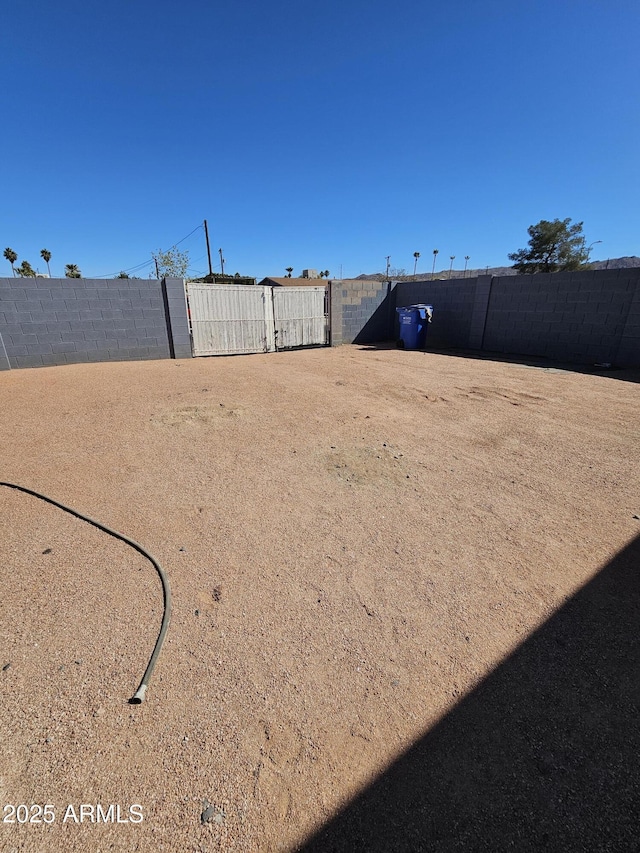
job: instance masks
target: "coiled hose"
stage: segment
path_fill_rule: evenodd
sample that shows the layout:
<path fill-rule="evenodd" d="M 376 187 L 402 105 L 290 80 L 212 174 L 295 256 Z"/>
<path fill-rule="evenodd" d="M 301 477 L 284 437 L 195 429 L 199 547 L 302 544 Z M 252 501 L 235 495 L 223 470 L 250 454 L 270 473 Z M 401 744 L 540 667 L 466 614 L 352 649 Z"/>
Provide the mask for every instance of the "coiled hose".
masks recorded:
<path fill-rule="evenodd" d="M 28 488 L 13 483 L 0 481 L 0 486 L 5 486 L 39 498 L 88 523 L 129 545 L 150 560 L 161 579 L 164 599 L 164 612 L 161 627 L 150 659 L 137 691 L 129 701 L 130 704 L 137 705 L 142 703 L 168 628 L 171 611 L 171 593 L 167 577 L 159 562 L 144 548 L 139 544 L 125 535 L 112 529 L 101 523 L 45 495 Z"/>

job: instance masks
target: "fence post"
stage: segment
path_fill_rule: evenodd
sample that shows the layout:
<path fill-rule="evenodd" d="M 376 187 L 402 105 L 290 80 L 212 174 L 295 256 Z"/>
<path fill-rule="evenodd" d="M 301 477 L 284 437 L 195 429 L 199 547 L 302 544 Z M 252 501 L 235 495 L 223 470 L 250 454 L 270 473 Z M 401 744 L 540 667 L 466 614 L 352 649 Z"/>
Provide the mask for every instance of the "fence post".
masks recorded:
<path fill-rule="evenodd" d="M 343 323 L 342 292 L 343 284 L 342 280 L 335 281 L 333 280 L 329 282 L 330 292 L 330 343 L 331 347 L 343 345 Z"/>
<path fill-rule="evenodd" d="M 477 276 L 473 308 L 469 332 L 468 348 L 472 349 L 481 350 L 483 345 L 484 332 L 486 323 L 493 277 L 490 275 Z"/>
<path fill-rule="evenodd" d="M 192 357 L 191 339 L 188 320 L 184 279 L 174 278 L 163 278 L 162 283 L 162 292 L 164 301 L 170 352 L 172 358 L 178 359 Z"/>

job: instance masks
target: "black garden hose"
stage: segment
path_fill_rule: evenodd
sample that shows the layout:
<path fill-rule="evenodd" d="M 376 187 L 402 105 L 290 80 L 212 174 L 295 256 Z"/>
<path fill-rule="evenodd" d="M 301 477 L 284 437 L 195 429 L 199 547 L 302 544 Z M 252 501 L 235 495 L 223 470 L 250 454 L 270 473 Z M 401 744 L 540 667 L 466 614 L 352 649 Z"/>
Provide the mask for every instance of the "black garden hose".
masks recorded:
<path fill-rule="evenodd" d="M 163 569 L 157 560 L 139 544 L 125 535 L 116 531 L 97 521 L 45 495 L 25 487 L 13 483 L 0 481 L 0 485 L 15 489 L 43 500 L 94 526 L 112 536 L 126 543 L 150 560 L 160 577 L 162 583 L 164 600 L 164 612 L 161 626 L 154 649 L 137 691 L 129 701 L 132 704 L 137 705 L 142 703 L 168 628 L 171 611 L 171 593 L 167 577 Z"/>

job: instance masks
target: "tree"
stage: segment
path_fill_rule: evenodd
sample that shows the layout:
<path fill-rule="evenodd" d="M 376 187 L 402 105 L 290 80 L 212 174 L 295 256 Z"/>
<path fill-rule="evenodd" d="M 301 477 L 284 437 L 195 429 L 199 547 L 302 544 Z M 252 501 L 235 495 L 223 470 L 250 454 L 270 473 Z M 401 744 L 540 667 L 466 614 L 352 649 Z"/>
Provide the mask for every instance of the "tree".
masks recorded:
<path fill-rule="evenodd" d="M 519 274 L 530 274 L 542 272 L 554 272 L 578 270 L 588 263 L 590 251 L 585 245 L 585 238 L 582 232 L 582 222 L 571 225 L 571 218 L 562 220 L 556 219 L 552 221 L 542 220 L 528 228 L 529 240 L 529 247 L 517 251 L 508 255 L 509 259 L 516 263 L 512 264 Z"/>
<path fill-rule="evenodd" d="M 6 260 L 10 263 L 12 269 L 12 273 L 15 278 L 15 272 L 14 265 L 18 258 L 17 253 L 12 249 L 8 247 L 4 251 L 4 256 Z"/>
<path fill-rule="evenodd" d="M 414 259 L 414 275 L 416 274 L 417 266 L 418 259 L 420 258 L 420 252 L 415 252 L 413 253 Z"/>
<path fill-rule="evenodd" d="M 433 253 L 433 262 L 432 273 L 431 277 L 433 280 L 435 273 L 435 268 L 437 255 L 439 252 L 439 250 L 434 248 Z"/>
<path fill-rule="evenodd" d="M 286 276 L 289 278 L 291 278 L 293 270 L 293 268 L 292 267 L 288 267 L 284 269 L 286 271 L 288 275 Z"/>
<path fill-rule="evenodd" d="M 328 270 L 324 270 L 319 273 L 320 278 L 328 278 L 330 274 L 330 271 Z"/>
<path fill-rule="evenodd" d="M 119 279 L 129 279 L 129 275 L 125 271 L 121 271 L 116 278 Z"/>
<path fill-rule="evenodd" d="M 50 251 L 46 249 L 42 249 L 40 253 L 41 256 L 46 263 L 48 271 L 49 277 L 51 277 L 49 262 L 50 262 L 52 255 Z"/>
<path fill-rule="evenodd" d="M 36 273 L 28 261 L 24 260 L 23 261 L 19 268 L 18 266 L 16 269 L 17 274 L 21 277 L 36 277 Z"/>
<path fill-rule="evenodd" d="M 157 253 L 152 253 L 153 260 L 155 261 L 156 269 L 158 278 L 185 278 L 190 262 L 188 251 L 181 252 L 177 248 L 173 247 L 165 252 L 159 249 Z"/>
<path fill-rule="evenodd" d="M 72 278 L 82 278 L 81 271 L 80 271 L 77 265 L 73 264 L 66 264 L 65 267 L 65 277 Z"/>

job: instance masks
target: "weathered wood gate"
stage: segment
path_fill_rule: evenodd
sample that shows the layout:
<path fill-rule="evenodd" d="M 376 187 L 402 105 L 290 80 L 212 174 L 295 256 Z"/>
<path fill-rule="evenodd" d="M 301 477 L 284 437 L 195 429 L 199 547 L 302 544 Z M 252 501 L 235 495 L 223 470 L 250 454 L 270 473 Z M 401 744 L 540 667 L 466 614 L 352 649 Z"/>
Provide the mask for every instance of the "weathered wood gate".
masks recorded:
<path fill-rule="evenodd" d="M 186 288 L 194 356 L 266 352 L 301 346 L 328 345 L 328 311 L 327 288 L 323 286 L 277 287 L 254 285 L 189 284 Z"/>

